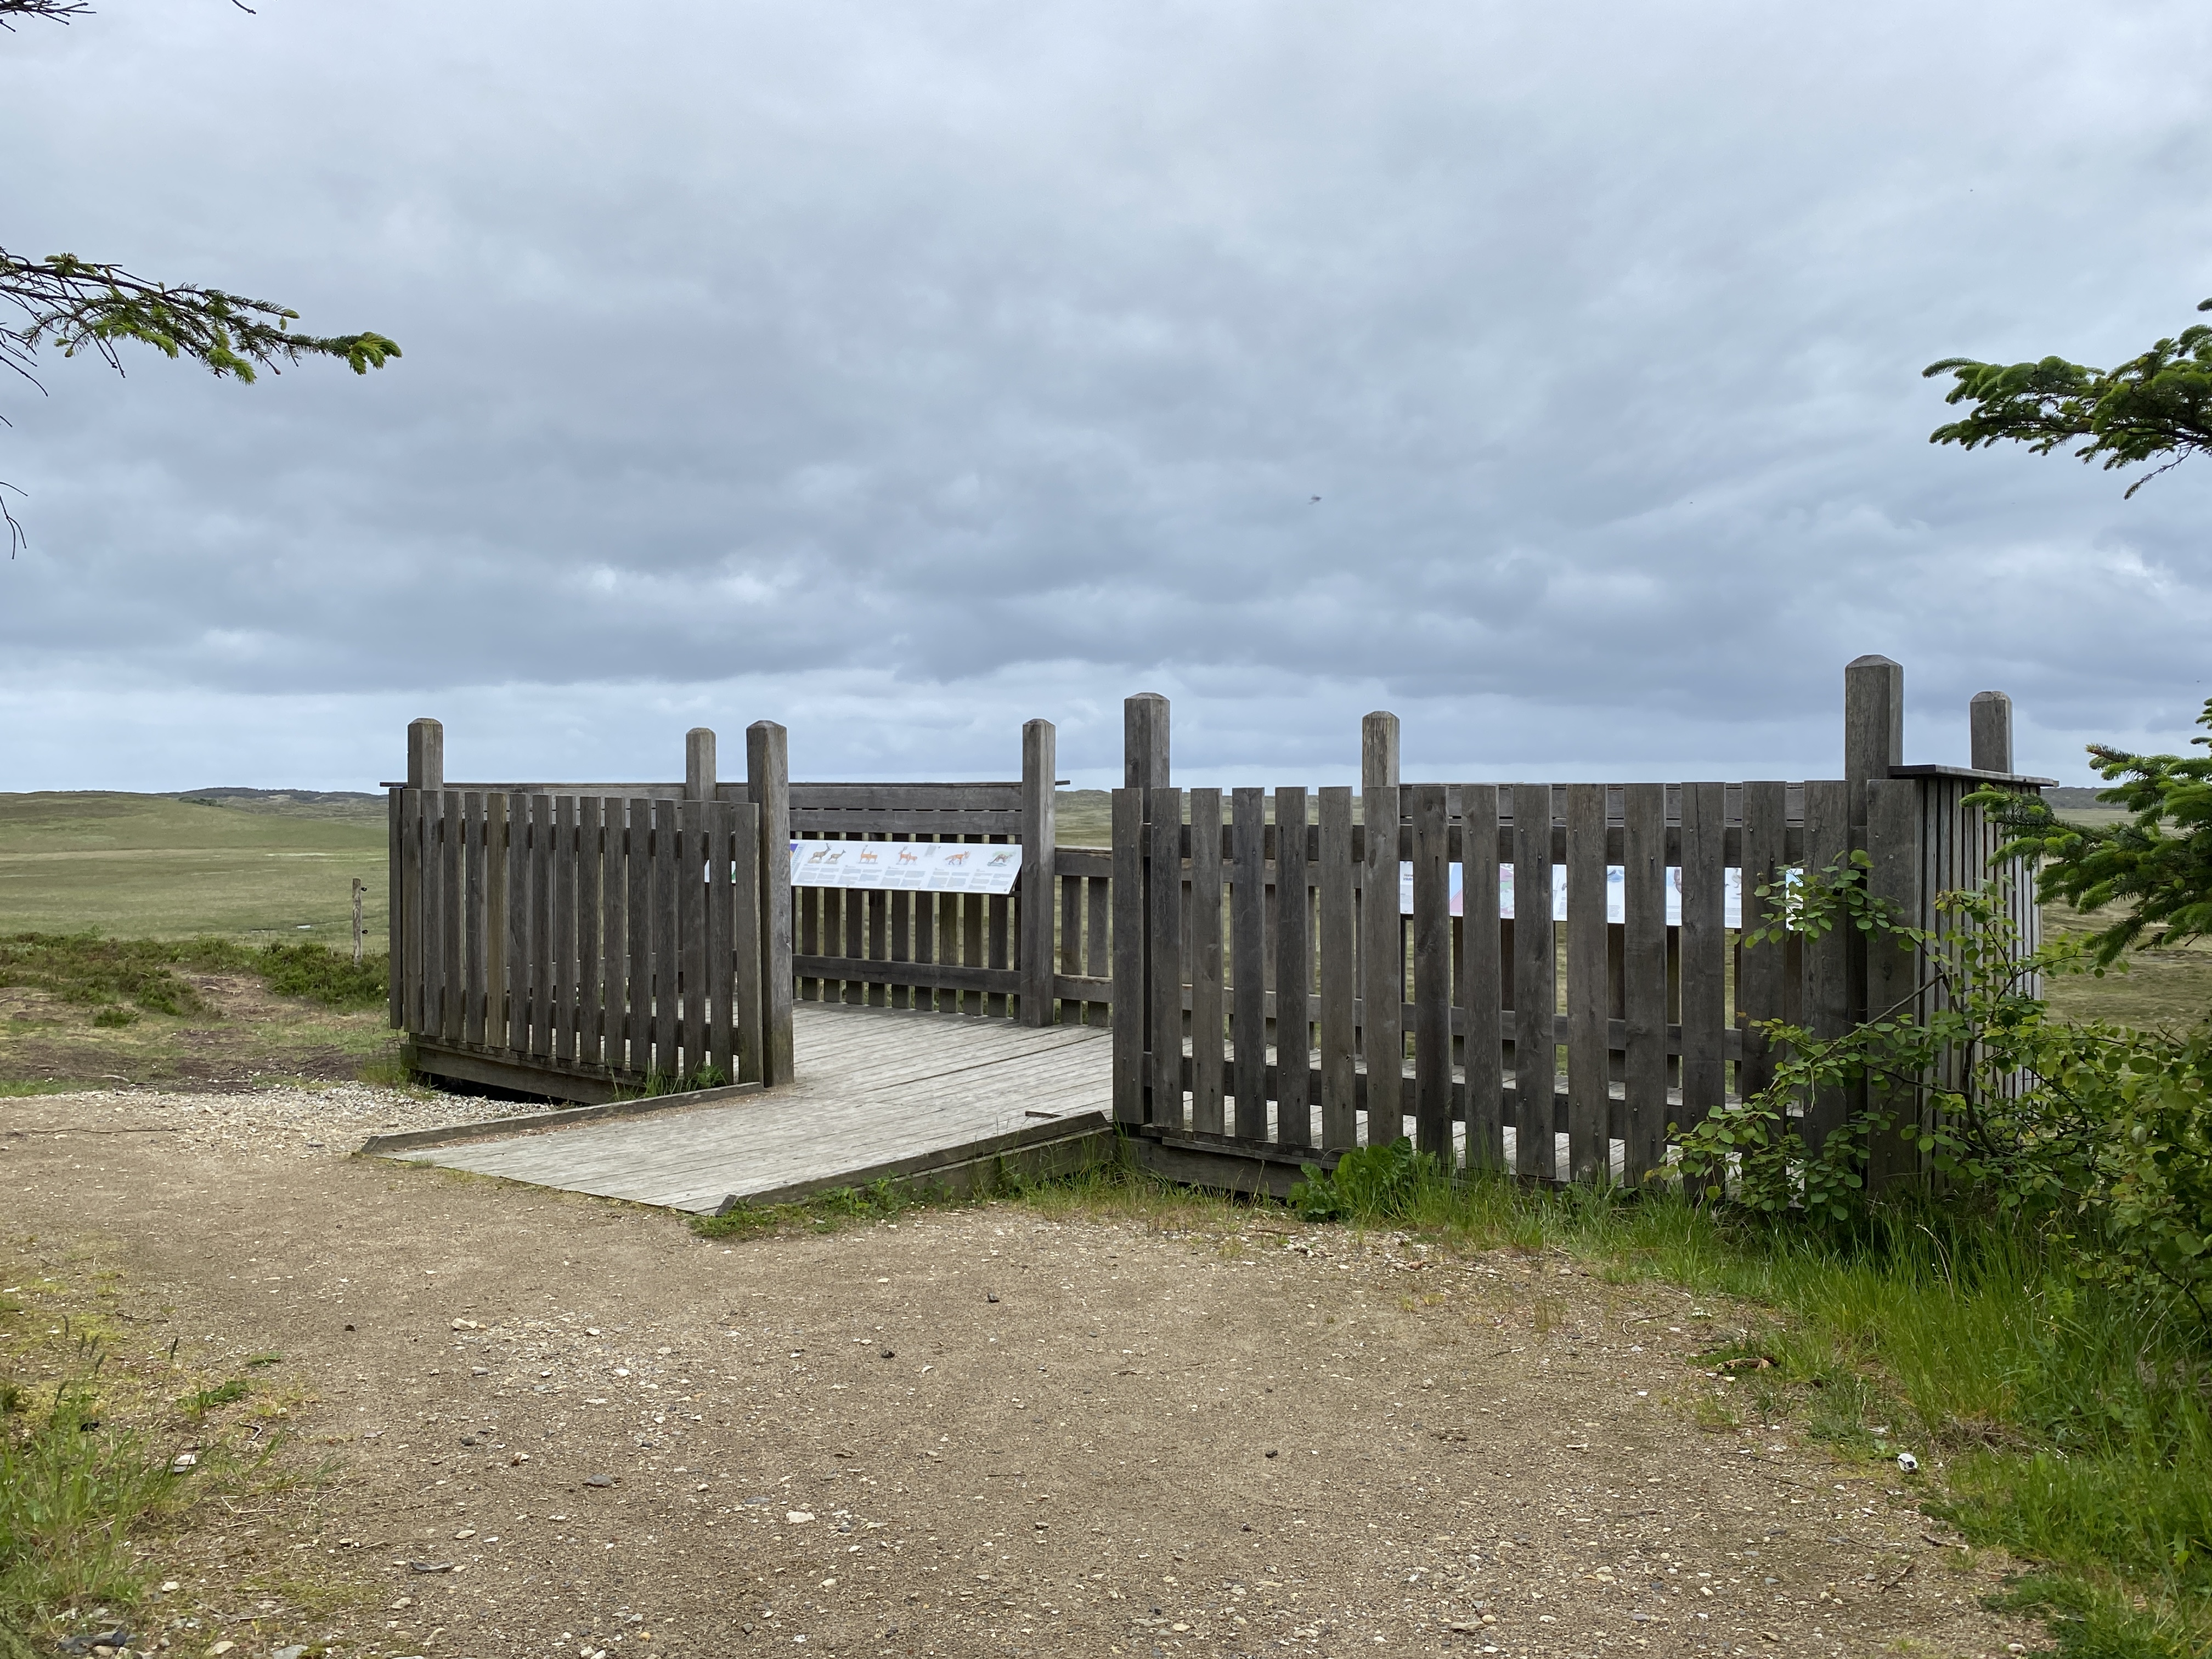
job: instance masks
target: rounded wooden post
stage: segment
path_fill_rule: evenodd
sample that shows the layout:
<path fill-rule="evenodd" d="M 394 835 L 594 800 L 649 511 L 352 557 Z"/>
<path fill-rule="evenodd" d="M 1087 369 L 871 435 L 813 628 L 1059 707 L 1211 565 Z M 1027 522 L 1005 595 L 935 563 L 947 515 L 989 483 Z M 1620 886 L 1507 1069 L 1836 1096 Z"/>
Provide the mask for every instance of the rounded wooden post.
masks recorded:
<path fill-rule="evenodd" d="M 1160 694 L 1144 693 L 1125 699 L 1125 787 L 1141 790 L 1170 786 L 1170 701 Z"/>
<path fill-rule="evenodd" d="M 789 788 L 787 729 L 774 721 L 758 721 L 747 728 L 747 793 L 759 811 L 762 975 L 765 1051 L 762 1058 L 761 1079 L 765 1088 L 789 1081 L 794 1074 L 793 1020 L 793 908 L 791 886 Z"/>
<path fill-rule="evenodd" d="M 1022 852 L 1019 896 L 1020 917 L 1021 1021 L 1026 1025 L 1041 1027 L 1054 1024 L 1057 1006 L 1053 990 L 1054 960 L 1056 804 L 1055 800 L 1056 730 L 1051 721 L 1040 719 L 1027 721 L 1023 727 Z"/>
<path fill-rule="evenodd" d="M 1362 726 L 1362 833 L 1360 988 L 1364 1009 L 1362 1050 L 1367 1063 L 1368 1139 L 1370 1146 L 1389 1144 L 1402 1133 L 1404 935 L 1400 905 L 1400 722 L 1395 714 L 1379 710 L 1364 716 Z"/>
<path fill-rule="evenodd" d="M 1401 724 L 1396 714 L 1385 711 L 1375 711 L 1364 717 L 1362 726 L 1362 790 L 1395 787 L 1400 784 Z"/>
<path fill-rule="evenodd" d="M 426 717 L 412 720 L 408 726 L 407 765 L 407 787 L 410 788 L 438 790 L 444 787 L 443 736 L 441 721 Z"/>
<path fill-rule="evenodd" d="M 690 729 L 685 738 L 685 800 L 707 801 L 714 799 L 716 787 L 716 738 L 714 730 L 702 726 Z"/>
<path fill-rule="evenodd" d="M 1974 769 L 2008 774 L 2014 772 L 2011 699 L 2005 693 L 1984 690 L 1975 695 L 1970 702 L 1970 764 Z"/>
<path fill-rule="evenodd" d="M 1884 656 L 1871 654 L 1855 659 L 1845 669 L 1844 706 L 1844 774 L 1850 793 L 1850 821 L 1856 830 L 1868 823 L 1868 786 L 1870 781 L 1887 778 L 1891 768 L 1903 763 L 1902 725 L 1904 693 L 1902 665 Z"/>

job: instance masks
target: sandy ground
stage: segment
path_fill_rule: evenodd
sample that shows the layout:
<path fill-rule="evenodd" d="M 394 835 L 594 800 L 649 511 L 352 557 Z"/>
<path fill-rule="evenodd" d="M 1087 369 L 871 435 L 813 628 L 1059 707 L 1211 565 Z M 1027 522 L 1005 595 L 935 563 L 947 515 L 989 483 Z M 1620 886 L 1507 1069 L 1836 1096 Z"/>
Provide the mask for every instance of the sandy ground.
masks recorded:
<path fill-rule="evenodd" d="M 1732 1315 L 1662 1286 L 1611 1286 L 1559 1257 L 1439 1257 L 1417 1242 L 1231 1213 L 1202 1231 L 1006 1204 L 738 1243 L 698 1241 L 665 1213 L 347 1156 L 363 1133 L 453 1110 L 375 1091 L 337 1089 L 214 1097 L 87 1095 L 0 1103 L 6 1279 L 31 1321 L 101 1273 L 130 1364 L 165 1363 L 254 1383 L 228 1423 L 289 1430 L 294 1469 L 329 1460 L 324 1478 L 204 1507 L 148 1564 L 177 1587 L 138 1639 L 244 1659 L 304 1643 L 350 1656 L 710 1656 L 801 1649 L 882 1655 L 1635 1654 L 2002 1655 L 2036 1634 L 1982 1610 L 2002 1565 L 1957 1548 L 1893 1467 L 1838 1463 L 1786 1426 L 1701 1427 L 1698 1401 L 1729 1392 L 1695 1361 Z"/>

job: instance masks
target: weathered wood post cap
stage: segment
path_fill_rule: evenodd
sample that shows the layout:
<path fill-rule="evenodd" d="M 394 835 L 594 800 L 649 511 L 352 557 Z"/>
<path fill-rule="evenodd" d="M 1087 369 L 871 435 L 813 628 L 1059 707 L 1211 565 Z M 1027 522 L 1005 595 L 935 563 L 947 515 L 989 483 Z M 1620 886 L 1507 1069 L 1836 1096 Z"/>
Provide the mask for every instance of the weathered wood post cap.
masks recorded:
<path fill-rule="evenodd" d="M 2009 774 L 2014 771 L 2011 698 L 2006 694 L 1991 690 L 1976 693 L 1970 702 L 1970 765 L 1977 769 Z"/>
<path fill-rule="evenodd" d="M 1125 787 L 1135 788 L 1166 787 L 1170 781 L 1170 702 L 1165 696 L 1156 693 L 1139 693 L 1126 698 L 1124 706 Z"/>
<path fill-rule="evenodd" d="M 408 728 L 407 758 L 407 784 L 410 788 L 437 790 L 444 787 L 442 723 L 434 718 L 422 717 L 410 722 Z"/>
<path fill-rule="evenodd" d="M 1904 701 L 1903 666 L 1885 655 L 1868 654 L 1851 660 L 1844 671 L 1844 764 L 1850 791 L 1850 817 L 1854 825 L 1866 823 L 1868 781 L 1887 777 L 1891 768 L 1903 763 L 1902 726 Z"/>
<path fill-rule="evenodd" d="M 1401 781 L 1401 724 L 1398 716 L 1388 711 L 1373 711 L 1363 718 L 1361 775 L 1363 790 L 1396 786 Z"/>
<path fill-rule="evenodd" d="M 707 800 L 713 799 L 716 786 L 716 738 L 713 729 L 702 726 L 690 729 L 685 738 L 685 799 Z"/>

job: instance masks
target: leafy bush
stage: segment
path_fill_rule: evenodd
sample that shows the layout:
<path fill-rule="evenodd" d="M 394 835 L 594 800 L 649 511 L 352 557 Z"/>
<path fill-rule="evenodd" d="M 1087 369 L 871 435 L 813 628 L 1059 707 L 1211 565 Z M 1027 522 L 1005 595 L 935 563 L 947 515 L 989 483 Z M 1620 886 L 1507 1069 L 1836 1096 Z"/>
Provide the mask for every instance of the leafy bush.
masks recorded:
<path fill-rule="evenodd" d="M 1783 1053 L 1770 1087 L 1675 1135 L 1680 1173 L 1709 1196 L 1771 1218 L 1799 1213 L 1826 1224 L 1855 1224 L 1867 1207 L 1867 1164 L 1881 1136 L 1907 1141 L 1960 1195 L 2035 1219 L 2069 1253 L 2079 1276 L 2186 1313 L 2203 1335 L 2212 1336 L 2212 1033 L 2175 1036 L 2055 1020 L 2030 989 L 2033 975 L 2097 971 L 2078 942 L 2064 941 L 2024 957 L 1995 890 L 1957 891 L 1938 896 L 1938 930 L 1905 927 L 1866 891 L 1863 854 L 1820 872 L 1758 890 L 1784 911 L 1771 927 L 1747 931 L 1747 946 L 1777 944 L 1791 931 L 1813 938 L 1838 926 L 1919 949 L 1926 975 L 1907 1000 L 1831 1040 L 1780 1021 L 1761 1026 Z M 1803 1133 L 1809 1102 L 1859 1089 L 1866 1103 L 1815 1148 Z"/>
<path fill-rule="evenodd" d="M 1409 1139 L 1402 1138 L 1385 1146 L 1352 1147 L 1343 1152 L 1332 1171 L 1310 1164 L 1302 1166 L 1304 1179 L 1293 1184 L 1288 1200 L 1306 1221 L 1323 1221 L 1351 1218 L 1407 1219 L 1424 1196 L 1438 1188 L 1449 1186 L 1450 1179 L 1433 1154 L 1416 1153 Z"/>
<path fill-rule="evenodd" d="M 266 945 L 250 962 L 251 969 L 260 974 L 273 994 L 301 998 L 332 1008 L 372 1007 L 383 1004 L 387 998 L 388 958 L 383 955 L 367 956 L 357 964 L 347 954 L 319 943 L 290 942 Z"/>
<path fill-rule="evenodd" d="M 2088 750 L 2098 771 L 2117 787 L 2100 792 L 2098 799 L 2123 806 L 2133 816 L 2111 826 L 2082 826 L 2062 822 L 2039 797 L 1992 791 L 1968 797 L 2014 838 L 1997 857 L 2040 860 L 2039 896 L 2066 901 L 2084 912 L 2124 903 L 2124 914 L 2092 938 L 2100 963 L 2109 963 L 2148 931 L 2159 943 L 2176 943 L 2212 933 L 2212 757 L 2139 756 L 2101 744 Z M 2212 729 L 2212 700 L 2208 700 L 2196 723 Z M 2192 738 L 2193 744 L 2212 747 L 2212 734 Z"/>

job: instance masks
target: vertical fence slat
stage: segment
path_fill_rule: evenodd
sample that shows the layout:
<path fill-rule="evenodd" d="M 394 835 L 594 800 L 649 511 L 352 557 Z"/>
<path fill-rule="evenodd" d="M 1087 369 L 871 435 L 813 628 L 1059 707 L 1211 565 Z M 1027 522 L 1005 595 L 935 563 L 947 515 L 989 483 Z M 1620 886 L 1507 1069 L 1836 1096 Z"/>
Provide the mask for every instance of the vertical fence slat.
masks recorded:
<path fill-rule="evenodd" d="M 1498 878 L 1498 789 L 1496 784 L 1461 785 L 1462 908 L 1461 1006 L 1463 1012 L 1467 1163 L 1471 1169 L 1502 1169 L 1503 1044 L 1500 1032 L 1503 1003 Z"/>
<path fill-rule="evenodd" d="M 574 1061 L 578 1008 L 576 958 L 577 824 L 575 797 L 565 794 L 556 799 L 552 836 L 550 843 L 552 937 L 550 1006 L 552 1014 L 551 1052 L 556 1060 Z"/>
<path fill-rule="evenodd" d="M 811 956 L 819 954 L 821 913 L 823 896 L 821 890 L 809 885 L 795 889 L 796 921 L 799 953 Z M 799 1000 L 816 1000 L 821 998 L 823 982 L 811 975 L 799 978 L 795 992 Z"/>
<path fill-rule="evenodd" d="M 734 1081 L 765 1082 L 769 1037 L 767 978 L 772 969 L 761 909 L 763 900 L 759 868 L 762 854 L 761 809 L 749 800 L 732 805 L 730 930 L 734 959 L 728 991 L 733 1007 L 733 1055 L 730 1074 Z"/>
<path fill-rule="evenodd" d="M 414 1012 L 410 1028 L 418 1037 L 438 1036 L 438 949 L 443 938 L 438 921 L 438 796 L 434 790 L 409 790 L 411 818 L 406 833 L 414 861 L 410 884 L 411 921 L 419 944 L 414 954 Z"/>
<path fill-rule="evenodd" d="M 1086 974 L 1097 977 L 1109 977 L 1113 970 L 1112 940 L 1114 922 L 1113 880 L 1109 878 L 1092 877 L 1087 882 Z M 1096 1003 L 1090 1005 L 1086 1018 L 1090 1024 L 1099 1024 L 1111 1018 L 1111 1004 Z"/>
<path fill-rule="evenodd" d="M 484 797 L 484 885 L 485 894 L 484 1042 L 491 1048 L 510 1048 L 507 1000 L 511 948 L 509 798 L 505 792 L 489 792 Z"/>
<path fill-rule="evenodd" d="M 1231 902 L 1232 1079 L 1234 1134 L 1241 1138 L 1260 1139 L 1267 1138 L 1264 942 L 1265 794 L 1260 787 L 1237 787 L 1232 795 L 1232 857 Z"/>
<path fill-rule="evenodd" d="M 1057 941 L 1058 973 L 1071 976 L 1082 975 L 1082 878 L 1062 873 L 1056 880 L 1060 913 Z M 1068 1024 L 1083 1024 L 1084 1005 L 1071 1001 L 1060 1016 Z M 923 933 L 918 913 L 917 935 Z M 929 960 L 926 954 L 920 959 Z"/>
<path fill-rule="evenodd" d="M 865 891 L 865 949 L 867 960 L 879 963 L 889 960 L 889 892 L 877 888 Z M 866 985 L 866 998 L 868 1006 L 878 1007 L 890 1006 L 890 988 L 886 981 L 872 977 Z M 895 854 L 890 854 L 886 842 L 884 850 L 877 855 L 887 864 Z"/>
<path fill-rule="evenodd" d="M 404 823 L 405 812 L 404 791 L 395 789 L 387 793 L 387 1011 L 390 1027 L 403 1030 L 408 1024 L 406 964 L 411 947 L 411 930 L 407 925 Z"/>
<path fill-rule="evenodd" d="M 703 801 L 688 800 L 679 805 L 674 886 L 676 900 L 674 920 L 677 938 L 676 999 L 678 1006 L 678 1059 L 671 1069 L 672 1074 L 690 1077 L 702 1067 L 701 1050 L 705 1037 L 706 943 L 705 829 Z"/>
<path fill-rule="evenodd" d="M 1668 990 L 1665 785 L 1638 782 L 1624 787 L 1624 910 L 1623 945 L 1625 1180 L 1632 1186 L 1658 1165 L 1670 1113 L 1668 1094 Z"/>
<path fill-rule="evenodd" d="M 551 1054 L 554 1018 L 553 974 L 556 953 L 553 926 L 554 848 L 553 802 L 551 796 L 541 794 L 532 797 L 530 836 L 532 888 L 531 1053 L 544 1058 Z"/>
<path fill-rule="evenodd" d="M 892 962 L 902 964 L 913 963 L 913 921 L 915 907 L 915 894 L 902 889 L 890 893 L 890 957 Z M 898 985 L 893 988 L 890 1005 L 895 1008 L 911 1009 L 924 1006 L 918 993 L 910 986 Z M 1035 994 L 1025 989 L 1024 995 L 1034 1002 Z M 1025 934 L 1023 939 L 1024 948 L 1027 948 L 1028 941 Z"/>
<path fill-rule="evenodd" d="M 732 1006 L 734 975 L 732 890 L 734 819 L 732 809 L 719 803 L 708 803 L 703 809 L 704 921 L 702 975 L 699 992 L 703 1012 L 701 1066 L 716 1082 L 733 1081 L 737 1075 L 732 1048 L 734 1023 Z"/>
<path fill-rule="evenodd" d="M 1726 1077 L 1724 1033 L 1728 1024 L 1725 977 L 1727 947 L 1724 923 L 1724 786 L 1717 782 L 1695 782 L 1680 786 L 1681 924 L 1680 928 L 1681 1123 L 1690 1127 L 1724 1103 Z"/>
<path fill-rule="evenodd" d="M 989 895 L 986 899 L 989 945 L 988 965 L 996 969 L 1006 970 L 1012 965 L 1010 948 L 1012 901 L 1010 895 Z M 987 999 L 986 1012 L 990 1017 L 1005 1018 L 1010 1012 L 1008 997 L 1003 993 L 991 993 Z M 989 837 L 991 844 L 1006 844 L 1009 838 L 1001 835 Z"/>
<path fill-rule="evenodd" d="M 1926 927 L 1931 898 L 1929 830 L 1923 797 L 1936 793 L 1942 806 L 1942 820 L 1936 827 L 1944 839 L 1955 840 L 1958 824 L 1955 801 L 1960 791 L 1955 780 L 1875 777 L 1868 781 L 1866 837 L 1870 862 L 1865 878 L 1869 895 L 1908 924 Z M 1870 1192 L 1925 1178 L 1929 1164 L 1916 1142 L 1902 1139 L 1896 1129 L 1934 1127 L 1926 1083 L 1939 1080 L 1932 1073 L 1911 1080 L 1893 1076 L 1868 1080 L 1867 1105 L 1893 1115 L 1896 1127 L 1872 1133 L 1868 1149 L 1867 1179 Z M 1885 935 L 1865 939 L 1866 1018 L 1919 1021 L 1931 1012 L 1929 994 L 1923 984 L 1923 957 L 1917 948 Z M 1955 882 L 1964 872 L 1939 866 L 1935 873 L 1950 875 Z"/>
<path fill-rule="evenodd" d="M 985 901 L 981 895 L 967 894 L 959 896 L 956 902 L 962 914 L 961 946 L 963 961 L 970 965 L 985 965 Z M 986 994 L 980 992 L 969 992 L 963 994 L 961 1005 L 963 1012 L 972 1016 L 982 1016 L 987 1010 Z M 982 837 L 969 836 L 963 839 L 971 842 L 980 842 Z"/>
<path fill-rule="evenodd" d="M 1364 836 L 1360 910 L 1359 976 L 1362 997 L 1362 1045 L 1366 1076 L 1367 1141 L 1371 1146 L 1389 1144 L 1403 1134 L 1403 1006 L 1405 979 L 1399 872 L 1400 786 L 1385 784 L 1369 787 L 1363 794 Z"/>
<path fill-rule="evenodd" d="M 487 987 L 487 947 L 486 860 L 484 798 L 481 793 L 471 792 L 463 796 L 464 865 L 462 884 L 464 912 L 463 971 L 465 1007 L 461 1040 L 480 1046 L 485 1039 Z"/>
<path fill-rule="evenodd" d="M 1182 967 L 1180 915 L 1182 879 L 1182 791 L 1170 787 L 1149 791 L 1151 865 L 1147 878 L 1147 931 L 1151 1109 L 1149 1121 L 1179 1129 L 1183 1127 Z"/>
<path fill-rule="evenodd" d="M 1851 1028 L 1851 944 L 1849 929 L 1834 926 L 1820 937 L 1805 939 L 1805 1026 L 1817 1040 L 1833 1040 Z M 1815 877 L 1832 867 L 1850 867 L 1844 861 L 1851 856 L 1851 784 L 1839 779 L 1814 779 L 1805 783 L 1805 872 Z M 1842 1121 L 1847 1104 L 1843 1088 L 1824 1088 L 1806 1105 L 1802 1129 L 1808 1151 L 1817 1151 Z"/>
<path fill-rule="evenodd" d="M 1568 1135 L 1571 1177 L 1577 1182 L 1595 1183 L 1610 1179 L 1610 1078 L 1607 864 L 1607 788 L 1601 784 L 1569 784 L 1565 792 L 1567 887 Z"/>
<path fill-rule="evenodd" d="M 1452 1159 L 1451 967 L 1448 792 L 1443 785 L 1417 785 L 1403 790 L 1407 812 L 1411 820 L 1413 893 L 1414 1116 L 1417 1150 L 1438 1156 L 1449 1166 Z"/>
<path fill-rule="evenodd" d="M 447 1041 L 459 1041 L 465 1030 L 465 978 L 464 954 L 465 896 L 464 879 L 466 822 L 461 793 L 441 790 L 434 795 L 437 808 L 440 860 L 440 1033 Z"/>
<path fill-rule="evenodd" d="M 534 952 L 537 933 L 532 907 L 533 881 L 532 859 L 533 798 L 519 792 L 509 796 L 508 910 L 509 1042 L 515 1053 L 526 1054 L 531 1049 Z"/>
<path fill-rule="evenodd" d="M 1343 1150 L 1357 1143 L 1357 870 L 1353 854 L 1352 791 L 1349 787 L 1328 787 L 1319 792 L 1320 1054 L 1322 1139 L 1324 1149 Z"/>
<path fill-rule="evenodd" d="M 1767 1039 L 1753 1026 L 1784 1017 L 1786 946 L 1781 944 L 1746 945 L 1739 951 L 1735 1002 L 1742 1032 L 1742 1057 L 1739 1063 L 1739 1096 L 1747 1099 L 1766 1088 L 1772 1080 L 1775 1062 Z M 1741 873 L 1742 918 L 1746 931 L 1771 925 L 1781 914 L 1779 895 L 1765 902 L 1755 896 L 1760 886 L 1780 882 L 1785 866 L 1786 793 L 1784 782 L 1749 781 L 1743 787 Z"/>
<path fill-rule="evenodd" d="M 611 1070 L 628 1071 L 627 1034 L 628 974 L 627 876 L 625 806 L 621 798 L 601 798 L 599 985 L 600 1063 Z"/>
<path fill-rule="evenodd" d="M 601 937 L 605 921 L 604 874 L 604 802 L 601 797 L 586 796 L 577 802 L 576 933 L 574 953 L 577 981 L 577 1051 L 580 1060 L 594 1067 L 604 1065 L 602 1037 L 603 963 Z"/>
<path fill-rule="evenodd" d="M 682 1030 L 679 982 L 681 939 L 679 879 L 681 842 L 677 802 L 664 799 L 654 801 L 654 832 L 653 842 L 653 955 L 652 987 L 653 1070 L 666 1079 L 680 1075 Z"/>
<path fill-rule="evenodd" d="M 1308 878 L 1308 796 L 1305 788 L 1279 787 L 1275 792 L 1276 849 L 1275 902 L 1273 929 L 1275 954 L 1276 1140 L 1285 1146 L 1304 1147 L 1313 1144 L 1311 1086 L 1311 1026 L 1312 944 Z"/>
<path fill-rule="evenodd" d="M 1191 993 L 1191 1127 L 1199 1133 L 1215 1134 L 1224 1133 L 1224 1021 L 1222 933 L 1223 884 L 1221 791 L 1216 787 L 1189 791 L 1191 857 L 1189 905 L 1182 921 Z"/>
<path fill-rule="evenodd" d="M 1557 1149 L 1553 1127 L 1556 1069 L 1556 946 L 1553 903 L 1552 787 L 1549 784 L 1516 784 L 1513 787 L 1514 869 L 1515 877 L 1514 965 L 1516 1091 L 1516 1165 L 1520 1176 L 1547 1180 L 1557 1179 Z"/>
<path fill-rule="evenodd" d="M 653 1070 L 650 1043 L 653 954 L 652 803 L 642 797 L 629 799 L 625 851 L 625 872 L 628 958 L 625 974 L 627 997 L 625 1017 L 628 1065 L 632 1073 L 643 1077 Z"/>
<path fill-rule="evenodd" d="M 1140 789 L 1122 787 L 1112 793 L 1112 908 L 1113 1013 L 1111 1032 L 1114 1117 L 1117 1122 L 1132 1125 L 1144 1121 L 1145 1000 L 1143 796 Z"/>

